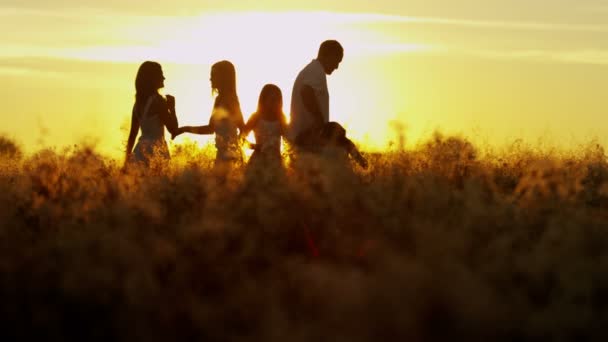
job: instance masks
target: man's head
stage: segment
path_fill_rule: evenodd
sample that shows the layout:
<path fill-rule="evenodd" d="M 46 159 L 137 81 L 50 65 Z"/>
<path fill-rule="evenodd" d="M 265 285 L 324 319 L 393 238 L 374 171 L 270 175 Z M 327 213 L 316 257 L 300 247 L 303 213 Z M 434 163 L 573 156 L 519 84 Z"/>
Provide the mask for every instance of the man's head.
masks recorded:
<path fill-rule="evenodd" d="M 337 69 L 344 56 L 344 50 L 340 43 L 335 40 L 327 40 L 321 44 L 319 50 L 317 58 L 322 65 L 326 74 L 328 75 L 332 74 L 333 71 Z"/>

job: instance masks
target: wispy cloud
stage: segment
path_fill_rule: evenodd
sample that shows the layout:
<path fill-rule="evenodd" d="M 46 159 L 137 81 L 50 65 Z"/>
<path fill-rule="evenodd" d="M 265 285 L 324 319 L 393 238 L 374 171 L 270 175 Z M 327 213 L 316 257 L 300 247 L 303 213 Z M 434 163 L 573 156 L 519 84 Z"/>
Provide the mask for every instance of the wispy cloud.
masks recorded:
<path fill-rule="evenodd" d="M 133 67 L 133 63 L 120 63 L 103 61 L 83 60 L 78 60 L 67 57 L 50 57 L 36 57 L 22 58 L 0 57 L 0 75 L 7 76 L 30 76 L 34 77 L 75 79 L 80 80 L 89 79 L 94 76 L 102 79 L 106 76 L 114 72 L 118 71 L 122 72 L 131 71 Z"/>
<path fill-rule="evenodd" d="M 587 12 L 600 13 L 605 14 L 603 13 L 608 13 L 608 4 L 594 4 L 596 5 L 582 7 L 582 11 Z"/>
<path fill-rule="evenodd" d="M 572 63 L 580 63 L 589 64 L 604 65 L 608 66 L 608 50 L 581 50 L 577 51 L 567 51 L 559 53 L 554 54 L 553 57 L 555 60 Z"/>
<path fill-rule="evenodd" d="M 65 75 L 65 73 L 47 70 L 43 70 L 38 68 L 33 68 L 18 66 L 14 66 L 2 65 L 2 62 L 0 60 L 0 75 L 5 76 L 20 76 L 18 77 L 30 76 L 50 78 L 63 78 Z"/>
<path fill-rule="evenodd" d="M 505 51 L 494 50 L 470 49 L 447 48 L 442 50 L 442 53 L 456 55 L 466 55 L 476 57 L 492 59 L 525 61 L 563 63 L 584 64 L 608 66 L 608 50 L 527 50 Z"/>
<path fill-rule="evenodd" d="M 0 10 L 0 15 L 15 21 L 20 20 L 14 15 L 29 16 L 39 16 L 41 21 L 70 19 L 72 23 L 56 29 L 43 38 L 37 31 L 34 38 L 23 32 L 17 36 L 0 33 L 0 38 L 5 38 L 5 47 L 0 53 L 0 57 L 37 56 L 65 57 L 92 60 L 135 61 L 147 56 L 178 63 L 192 63 L 260 50 L 299 51 L 304 55 L 313 54 L 318 43 L 328 37 L 339 37 L 346 42 L 350 53 L 370 54 L 418 52 L 429 48 L 428 44 L 410 42 L 399 39 L 388 39 L 377 33 L 344 26 L 348 24 L 371 19 L 374 15 L 366 16 L 326 12 L 291 12 L 271 13 L 257 12 L 217 13 L 175 18 L 142 16 L 121 16 L 117 18 L 104 12 L 86 10 L 75 14 L 48 12 L 33 10 L 6 10 Z M 376 20 L 396 20 L 391 16 L 379 16 Z M 311 22 L 316 22 L 313 28 L 301 30 Z M 300 42 L 287 48 L 284 42 Z"/>
<path fill-rule="evenodd" d="M 489 48 L 449 41 L 452 32 L 449 28 L 465 28 L 491 30 L 511 30 L 521 32 L 544 32 L 560 31 L 585 34 L 590 33 L 608 33 L 608 25 L 567 24 L 544 22 L 522 22 L 451 19 L 435 17 L 417 17 L 371 13 L 297 12 L 218 12 L 176 18 L 143 16 L 112 13 L 96 10 L 75 10 L 63 11 L 7 8 L 0 8 L 0 37 L 4 42 L 0 57 L 39 56 L 104 61 L 135 62 L 148 57 L 178 63 L 202 63 L 224 57 L 250 53 L 253 60 L 257 57 L 255 51 L 278 50 L 289 50 L 293 54 L 310 55 L 320 41 L 328 37 L 339 38 L 347 43 L 350 54 L 371 55 L 400 53 L 465 54 L 490 58 L 519 59 L 607 65 L 606 52 L 602 50 L 573 48 L 564 43 L 564 48 L 524 50 L 500 49 L 500 45 Z M 441 25 L 446 37 L 444 42 L 415 41 L 403 34 L 409 25 L 424 25 L 430 31 Z M 12 32 L 10 27 L 20 22 L 29 22 L 30 32 Z M 374 25 L 391 24 L 391 34 L 373 30 Z M 49 33 L 46 37 L 42 26 L 48 27 Z M 300 27 L 310 27 L 306 31 Z M 300 43 L 286 45 L 295 41 Z M 447 48 L 441 46 L 456 46 Z"/>
<path fill-rule="evenodd" d="M 481 28 L 545 31 L 569 31 L 592 32 L 608 32 L 608 25 L 565 24 L 546 22 L 532 22 L 528 21 L 524 22 L 510 21 L 485 20 L 456 19 L 436 17 L 422 17 L 368 13 L 343 13 L 321 12 L 309 12 L 315 16 L 324 15 L 329 19 L 339 23 L 356 24 L 390 23 L 401 24 L 419 24 Z M 605 9 L 608 10 L 608 5 Z"/>

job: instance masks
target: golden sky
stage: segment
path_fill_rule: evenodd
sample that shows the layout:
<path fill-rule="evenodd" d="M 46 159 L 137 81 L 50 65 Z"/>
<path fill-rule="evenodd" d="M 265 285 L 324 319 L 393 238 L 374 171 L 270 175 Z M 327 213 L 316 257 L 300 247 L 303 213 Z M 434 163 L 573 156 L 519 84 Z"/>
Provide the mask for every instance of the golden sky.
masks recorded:
<path fill-rule="evenodd" d="M 237 67 L 239 96 L 246 117 L 255 109 L 258 94 L 265 83 L 275 83 L 282 88 L 287 111 L 292 83 L 299 70 L 315 56 L 319 42 L 330 38 L 342 41 L 346 56 L 339 70 L 328 78 L 331 97 L 331 118 L 345 124 L 351 136 L 368 148 L 382 148 L 395 139 L 394 122 L 402 122 L 410 143 L 437 128 L 449 133 L 461 133 L 479 141 L 498 145 L 522 138 L 533 143 L 540 141 L 571 146 L 597 137 L 602 144 L 608 143 L 608 121 L 606 117 L 608 80 L 608 5 L 605 1 L 583 0 L 403 0 L 213 1 L 185 0 L 157 2 L 138 0 L 54 0 L 4 0 L 0 6 L 0 73 L 4 110 L 0 118 L 0 132 L 18 140 L 30 151 L 45 145 L 62 146 L 88 141 L 97 142 L 101 150 L 112 155 L 121 155 L 134 95 L 133 82 L 138 65 L 145 60 L 156 60 L 163 65 L 167 79 L 165 92 L 176 96 L 180 124 L 200 124 L 207 123 L 212 102 L 209 86 L 209 65 L 224 58 L 233 61 Z"/>

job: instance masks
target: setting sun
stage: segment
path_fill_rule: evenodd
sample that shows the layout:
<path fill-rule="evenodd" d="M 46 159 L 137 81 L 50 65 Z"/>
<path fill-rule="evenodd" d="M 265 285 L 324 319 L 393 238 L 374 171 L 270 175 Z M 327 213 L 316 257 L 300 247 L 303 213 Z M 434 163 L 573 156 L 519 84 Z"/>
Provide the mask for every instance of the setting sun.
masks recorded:
<path fill-rule="evenodd" d="M 0 9 L 0 78 L 2 82 L 0 131 L 0 341 L 354 341 L 605 341 L 608 312 L 608 100 L 608 0 L 170 0 L 1 0 Z"/>
<path fill-rule="evenodd" d="M 538 5 L 512 5 L 520 12 L 494 11 L 507 5 L 470 0 L 455 8 L 441 0 L 401 2 L 379 1 L 372 4 L 341 2 L 329 5 L 317 0 L 305 3 L 266 0 L 257 5 L 242 5 L 236 0 L 220 5 L 198 5 L 188 0 L 175 6 L 161 5 L 155 9 L 137 1 L 126 4 L 111 1 L 102 6 L 90 1 L 73 8 L 67 0 L 59 6 L 10 4 L 0 6 L 2 47 L 0 54 L 0 73 L 6 86 L 4 101 L 9 114 L 2 118 L 3 132 L 22 141 L 29 152 L 43 146 L 64 146 L 92 140 L 105 152 L 115 156 L 121 155 L 133 101 L 135 68 L 144 60 L 161 62 L 167 78 L 164 93 L 175 95 L 180 124 L 207 124 L 213 102 L 209 81 L 210 65 L 227 58 L 236 65 L 238 94 L 245 118 L 254 111 L 262 85 L 270 82 L 282 88 L 287 115 L 294 80 L 299 70 L 315 57 L 320 41 L 337 38 L 344 46 L 345 56 L 340 68 L 328 80 L 331 97 L 331 120 L 341 122 L 355 141 L 367 150 L 383 150 L 404 133 L 408 145 L 436 130 L 463 134 L 495 146 L 520 138 L 545 141 L 567 147 L 595 136 L 604 144 L 608 131 L 603 119 L 605 107 L 602 94 L 608 75 L 605 44 L 608 32 L 606 11 L 590 2 L 578 2 L 573 11 L 549 4 L 549 11 Z M 174 144 L 191 138 L 205 144 L 210 139 L 191 136 L 177 139 Z"/>

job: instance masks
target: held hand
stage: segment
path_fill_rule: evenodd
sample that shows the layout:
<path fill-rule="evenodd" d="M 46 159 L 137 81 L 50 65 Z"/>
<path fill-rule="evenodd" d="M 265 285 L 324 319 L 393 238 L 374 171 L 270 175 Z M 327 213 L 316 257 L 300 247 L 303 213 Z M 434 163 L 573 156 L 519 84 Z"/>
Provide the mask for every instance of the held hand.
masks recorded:
<path fill-rule="evenodd" d="M 167 104 L 170 109 L 175 109 L 175 97 L 171 95 L 166 95 Z"/>
<path fill-rule="evenodd" d="M 245 134 L 241 134 L 240 133 L 239 138 L 240 145 L 244 146 L 250 149 L 255 150 L 256 148 L 256 144 L 252 143 L 247 140 L 247 135 Z"/>
<path fill-rule="evenodd" d="M 173 140 L 178 136 L 185 132 L 183 127 L 179 127 L 175 133 L 173 135 L 172 133 L 171 139 Z"/>

